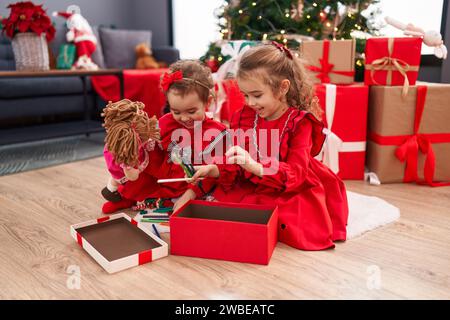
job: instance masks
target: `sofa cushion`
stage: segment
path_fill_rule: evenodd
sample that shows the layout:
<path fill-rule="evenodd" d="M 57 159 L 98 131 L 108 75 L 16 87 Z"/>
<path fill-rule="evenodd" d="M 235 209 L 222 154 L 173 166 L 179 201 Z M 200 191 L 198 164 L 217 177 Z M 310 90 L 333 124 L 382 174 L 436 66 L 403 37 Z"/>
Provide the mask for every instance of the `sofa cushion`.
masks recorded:
<path fill-rule="evenodd" d="M 11 41 L 4 35 L 0 32 L 0 70 L 15 70 L 15 64 L 13 50 L 12 51 Z"/>
<path fill-rule="evenodd" d="M 169 46 L 164 46 L 162 47 L 156 47 L 152 48 L 153 56 L 157 61 L 165 62 L 169 65 L 175 62 L 180 59 L 180 57 L 179 50 L 173 47 Z"/>
<path fill-rule="evenodd" d="M 68 30 L 65 23 L 64 25 L 59 25 L 55 26 L 56 30 L 55 38 L 50 42 L 50 47 L 55 57 L 58 56 L 61 45 L 67 44 L 66 38 L 66 34 Z M 97 44 L 96 49 L 92 55 L 92 60 L 101 68 L 105 68 L 100 38 L 99 37 L 98 27 L 92 27 L 93 32 L 97 39 Z"/>
<path fill-rule="evenodd" d="M 102 47 L 99 34 L 99 29 L 97 26 L 93 26 L 92 29 L 94 34 L 97 39 L 97 42 L 96 49 L 92 55 L 92 59 L 99 67 L 99 68 L 103 69 L 105 68 L 105 64 L 104 59 Z"/>
<path fill-rule="evenodd" d="M 37 122 L 41 116 L 57 116 L 71 114 L 83 114 L 85 105 L 84 104 L 84 99 L 82 95 L 67 95 L 63 96 L 50 96 L 43 98 L 37 99 L 29 97 L 20 98 L 1 101 L 0 118 L 0 128 L 2 128 L 1 124 L 3 123 L 7 125 L 9 121 L 6 120 L 37 117 L 33 122 Z M 93 96 L 88 96 L 88 104 L 93 107 L 94 101 Z M 28 119 L 29 121 L 33 119 Z"/>
<path fill-rule="evenodd" d="M 47 78 L 0 78 L 0 98 L 21 98 L 28 97 L 51 96 L 73 94 L 83 94 L 82 80 L 78 77 L 49 77 Z M 91 83 L 87 80 L 87 87 L 88 93 L 92 91 Z"/>
<path fill-rule="evenodd" d="M 109 68 L 120 68 L 127 69 L 134 68 L 136 61 L 135 48 L 139 43 L 146 42 L 150 47 L 152 34 L 151 31 L 133 30 L 120 30 L 104 28 L 100 28 L 100 36 L 102 45 L 102 49 L 106 67 Z"/>
<path fill-rule="evenodd" d="M 59 52 L 59 49 L 62 45 L 67 43 L 65 34 L 66 36 L 67 29 L 64 24 L 60 25 L 55 25 L 55 29 L 56 31 L 54 39 L 50 42 L 49 43 L 50 48 L 55 57 L 57 57 Z"/>

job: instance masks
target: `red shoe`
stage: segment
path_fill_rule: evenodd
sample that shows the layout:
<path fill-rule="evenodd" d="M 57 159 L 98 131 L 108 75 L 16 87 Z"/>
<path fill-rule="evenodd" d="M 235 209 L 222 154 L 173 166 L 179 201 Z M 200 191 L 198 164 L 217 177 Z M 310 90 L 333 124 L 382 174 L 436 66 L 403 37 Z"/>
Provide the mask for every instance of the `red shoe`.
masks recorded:
<path fill-rule="evenodd" d="M 109 201 L 104 203 L 102 207 L 102 212 L 105 214 L 110 214 L 122 209 L 126 209 L 132 207 L 135 203 L 135 201 L 126 199 L 123 198 L 123 199 L 118 202 L 113 202 Z"/>

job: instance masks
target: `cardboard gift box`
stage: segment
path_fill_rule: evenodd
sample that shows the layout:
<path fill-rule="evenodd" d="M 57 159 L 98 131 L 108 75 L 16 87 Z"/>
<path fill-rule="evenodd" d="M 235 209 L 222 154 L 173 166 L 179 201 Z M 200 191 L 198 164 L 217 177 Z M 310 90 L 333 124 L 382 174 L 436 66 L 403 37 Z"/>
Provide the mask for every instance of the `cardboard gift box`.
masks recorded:
<path fill-rule="evenodd" d="M 214 202 L 191 200 L 171 216 L 170 223 L 171 254 L 195 257 L 261 264 L 268 265 L 277 241 L 278 208 L 272 206 L 268 206 Z"/>
<path fill-rule="evenodd" d="M 307 68 L 312 71 L 314 76 L 311 78 L 314 83 L 350 84 L 354 82 L 355 48 L 356 44 L 355 40 L 320 40 L 316 41 L 306 41 L 301 44 L 300 49 L 301 57 L 308 61 Z"/>
<path fill-rule="evenodd" d="M 168 255 L 168 244 L 157 237 L 149 230 L 143 228 L 142 224 L 132 219 L 124 213 L 121 213 L 70 226 L 70 233 L 80 246 L 109 273 L 117 272 L 132 267 L 148 263 Z"/>
<path fill-rule="evenodd" d="M 324 131 L 327 136 L 322 150 L 318 157 L 318 159 L 323 161 L 332 171 L 336 173 L 343 179 L 363 180 L 364 176 L 366 149 L 367 120 L 368 104 L 368 87 L 362 84 L 346 85 L 348 86 L 329 84 L 321 85 L 317 84 L 315 87 L 315 94 L 319 99 L 319 103 L 325 113 L 323 119 L 327 130 Z"/>
<path fill-rule="evenodd" d="M 414 85 L 417 79 L 420 64 L 421 54 L 422 39 L 418 37 L 405 37 L 401 38 L 371 38 L 367 40 L 365 51 L 365 71 L 364 78 L 365 84 L 370 85 L 404 86 L 403 93 L 405 96 L 409 85 Z"/>
<path fill-rule="evenodd" d="M 370 88 L 369 109 L 369 136 L 367 158 L 367 165 L 370 171 L 375 173 L 381 182 L 389 183 L 398 182 L 415 182 L 426 183 L 433 186 L 443 185 L 437 181 L 446 182 L 450 181 L 450 112 L 448 106 L 450 99 L 450 84 L 421 84 L 411 87 L 407 96 L 403 98 L 401 87 L 375 86 Z"/>

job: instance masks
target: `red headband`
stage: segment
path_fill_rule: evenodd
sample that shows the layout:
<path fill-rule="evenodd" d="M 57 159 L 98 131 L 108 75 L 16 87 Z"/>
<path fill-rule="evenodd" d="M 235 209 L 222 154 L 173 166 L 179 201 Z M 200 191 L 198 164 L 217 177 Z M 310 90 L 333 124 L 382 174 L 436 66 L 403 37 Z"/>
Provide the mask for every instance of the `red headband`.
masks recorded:
<path fill-rule="evenodd" d="M 181 71 L 179 70 L 172 73 L 168 73 L 166 72 L 163 76 L 162 80 L 161 81 L 161 86 L 165 93 L 168 90 L 170 86 L 173 82 L 182 80 L 183 79 L 183 75 Z"/>
<path fill-rule="evenodd" d="M 161 86 L 164 92 L 168 91 L 172 83 L 179 81 L 186 80 L 201 86 L 208 90 L 212 89 L 205 84 L 201 82 L 191 78 L 184 78 L 181 70 L 178 70 L 172 73 L 165 73 L 161 81 Z"/>
<path fill-rule="evenodd" d="M 275 41 L 272 41 L 271 44 L 273 45 L 282 52 L 284 52 L 289 59 L 293 60 L 292 52 L 283 45 Z"/>

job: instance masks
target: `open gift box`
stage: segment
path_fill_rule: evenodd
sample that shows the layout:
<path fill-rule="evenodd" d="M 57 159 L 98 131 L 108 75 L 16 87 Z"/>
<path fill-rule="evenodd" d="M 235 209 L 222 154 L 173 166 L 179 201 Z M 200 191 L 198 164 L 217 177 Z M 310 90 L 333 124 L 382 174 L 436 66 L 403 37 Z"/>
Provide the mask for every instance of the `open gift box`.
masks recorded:
<path fill-rule="evenodd" d="M 137 222 L 124 213 L 121 213 L 70 226 L 70 232 L 72 236 L 84 250 L 96 260 L 108 273 L 112 273 L 136 266 L 144 264 L 168 255 L 168 245 L 163 241 L 154 235 L 149 229 L 143 228 L 143 224 Z"/>
<path fill-rule="evenodd" d="M 191 200 L 171 216 L 170 223 L 171 254 L 176 255 L 225 260 L 268 265 L 277 241 L 278 208 L 273 206 L 254 205 Z"/>

